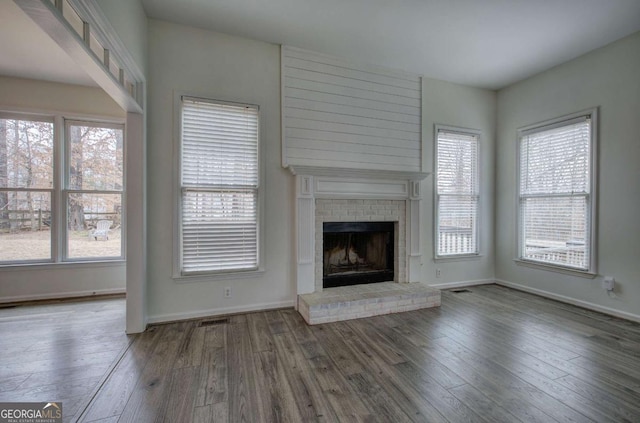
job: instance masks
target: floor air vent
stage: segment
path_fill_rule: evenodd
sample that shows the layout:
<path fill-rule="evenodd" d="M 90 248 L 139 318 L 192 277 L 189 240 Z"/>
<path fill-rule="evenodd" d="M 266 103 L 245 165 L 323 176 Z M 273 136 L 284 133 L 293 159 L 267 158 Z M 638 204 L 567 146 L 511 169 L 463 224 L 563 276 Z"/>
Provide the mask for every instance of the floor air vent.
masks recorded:
<path fill-rule="evenodd" d="M 222 319 L 208 320 L 200 321 L 198 326 L 200 327 L 217 325 L 230 323 L 228 318 L 224 318 Z"/>
<path fill-rule="evenodd" d="M 466 289 L 454 289 L 450 291 L 453 293 L 466 293 L 471 292 L 470 290 Z"/>

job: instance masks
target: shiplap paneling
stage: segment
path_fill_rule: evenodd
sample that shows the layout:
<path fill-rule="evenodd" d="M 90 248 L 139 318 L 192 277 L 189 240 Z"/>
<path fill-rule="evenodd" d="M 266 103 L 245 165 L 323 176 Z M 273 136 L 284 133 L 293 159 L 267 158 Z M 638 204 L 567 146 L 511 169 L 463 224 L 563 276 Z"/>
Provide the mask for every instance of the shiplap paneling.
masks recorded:
<path fill-rule="evenodd" d="M 345 60 L 290 47 L 282 46 L 282 53 L 283 166 L 296 165 L 334 168 L 421 172 L 421 79 L 417 76 L 351 63 Z"/>

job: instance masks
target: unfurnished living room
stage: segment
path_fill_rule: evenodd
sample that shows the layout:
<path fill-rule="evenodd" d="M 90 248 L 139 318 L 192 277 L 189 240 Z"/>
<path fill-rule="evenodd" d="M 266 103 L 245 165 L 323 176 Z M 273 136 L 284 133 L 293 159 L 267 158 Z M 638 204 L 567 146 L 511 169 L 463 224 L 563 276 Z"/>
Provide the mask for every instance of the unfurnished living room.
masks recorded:
<path fill-rule="evenodd" d="M 69 422 L 640 422 L 640 19 L 639 0 L 328 0 L 269 0 L 0 0 L 0 281 L 0 421 Z"/>

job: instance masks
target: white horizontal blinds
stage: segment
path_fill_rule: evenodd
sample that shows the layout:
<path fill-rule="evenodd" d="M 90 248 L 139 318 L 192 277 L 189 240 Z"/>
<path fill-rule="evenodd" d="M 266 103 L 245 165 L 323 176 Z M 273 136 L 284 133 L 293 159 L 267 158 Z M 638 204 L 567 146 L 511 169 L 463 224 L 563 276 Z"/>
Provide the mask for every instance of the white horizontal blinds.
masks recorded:
<path fill-rule="evenodd" d="M 417 76 L 351 63 L 345 60 L 289 47 L 282 47 L 284 160 L 286 165 L 292 165 L 404 171 L 421 171 L 421 81 Z"/>
<path fill-rule="evenodd" d="M 258 108 L 254 106 L 233 105 L 183 97 L 182 124 L 182 154 L 181 158 L 182 196 L 182 273 L 256 269 L 258 264 L 257 196 L 258 192 Z"/>
<path fill-rule="evenodd" d="M 521 194 L 556 194 L 589 193 L 590 155 L 590 120 L 583 119 L 579 122 L 522 136 L 521 153 L 521 167 L 523 174 L 521 180 Z"/>
<path fill-rule="evenodd" d="M 240 269 L 250 269 L 257 267 L 257 251 L 256 194 L 255 190 L 241 191 L 191 191 L 187 189 L 183 192 L 183 272 L 190 272 Z"/>
<path fill-rule="evenodd" d="M 445 256 L 467 254 L 474 254 L 478 252 L 477 237 L 477 221 L 479 192 L 478 169 L 478 135 L 441 129 L 437 132 L 437 224 L 438 228 L 437 251 L 437 256 Z"/>
<path fill-rule="evenodd" d="M 232 186 L 257 187 L 258 183 L 257 161 L 258 109 L 254 107 L 212 103 L 199 100 L 185 99 L 183 109 L 182 180 L 184 185 L 213 186 Z"/>
<path fill-rule="evenodd" d="M 591 120 L 589 115 L 581 118 L 527 132 L 520 138 L 520 178 L 521 256 L 526 259 L 585 270 L 589 270 L 591 165 Z"/>

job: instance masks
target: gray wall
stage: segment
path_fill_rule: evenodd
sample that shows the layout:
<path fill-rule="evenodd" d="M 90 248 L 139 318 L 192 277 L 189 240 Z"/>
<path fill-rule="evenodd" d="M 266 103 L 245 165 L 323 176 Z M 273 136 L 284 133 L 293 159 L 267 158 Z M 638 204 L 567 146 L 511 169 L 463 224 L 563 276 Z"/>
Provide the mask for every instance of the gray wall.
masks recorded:
<path fill-rule="evenodd" d="M 280 132 L 280 55 L 278 46 L 154 20 L 149 20 L 148 150 L 148 311 L 150 321 L 184 318 L 189 316 L 293 305 L 295 286 L 291 276 L 293 210 L 292 205 L 293 177 L 281 167 Z M 172 278 L 174 213 L 177 194 L 173 189 L 175 180 L 173 151 L 174 145 L 174 97 L 175 93 L 188 94 L 216 99 L 260 105 L 260 137 L 263 171 L 261 194 L 264 199 L 264 273 L 251 278 L 223 279 L 209 278 L 199 282 L 178 283 Z M 232 298 L 223 298 L 224 287 L 232 287 Z"/>
<path fill-rule="evenodd" d="M 146 14 L 140 0 L 96 0 L 98 5 L 119 37 L 138 65 L 141 71 L 146 75 L 147 69 L 147 41 L 148 31 Z"/>
<path fill-rule="evenodd" d="M 291 269 L 294 258 L 293 229 L 294 216 L 293 193 L 293 177 L 281 167 L 280 111 L 280 46 L 149 19 L 148 126 L 148 304 L 150 322 L 202 315 L 289 305 L 295 301 L 295 283 Z M 191 283 L 180 283 L 172 278 L 174 213 L 176 193 L 174 189 L 174 99 L 177 92 L 225 100 L 258 104 L 261 108 L 261 137 L 264 172 L 262 187 L 265 200 L 264 215 L 265 237 L 265 273 L 252 278 L 220 279 L 211 278 Z M 425 147 L 431 156 L 433 151 L 433 127 L 435 123 L 478 129 L 482 131 L 482 159 L 487 165 L 482 167 L 482 222 L 481 229 L 482 257 L 472 260 L 437 264 L 443 269 L 443 277 L 436 280 L 433 259 L 432 177 L 424 182 L 423 218 L 427 232 L 423 235 L 422 280 L 432 283 L 493 278 L 493 168 L 496 96 L 494 92 L 427 79 L 424 85 Z M 234 296 L 230 299 L 223 298 L 223 288 L 232 287 Z"/>
<path fill-rule="evenodd" d="M 496 156 L 496 278 L 511 283 L 592 306 L 633 314 L 640 319 L 640 221 L 638 217 L 640 200 L 640 32 L 502 90 L 498 93 L 498 126 Z M 515 186 L 516 134 L 517 128 L 596 106 L 600 107 L 599 124 L 599 158 L 597 255 L 598 278 L 589 279 L 520 266 L 513 261 L 516 254 Z M 610 297 L 599 287 L 603 275 L 613 275 L 619 283 L 615 298 Z"/>
<path fill-rule="evenodd" d="M 493 226 L 494 204 L 494 166 L 495 144 L 496 94 L 492 91 L 464 86 L 432 79 L 425 78 L 423 96 L 423 118 L 425 135 L 423 139 L 424 147 L 428 153 L 431 168 L 428 172 L 433 172 L 434 138 L 434 125 L 438 124 L 480 130 L 480 186 L 479 235 L 480 257 L 466 259 L 449 259 L 434 261 L 434 240 L 436 236 L 434 229 L 434 178 L 430 175 L 424 183 L 423 205 L 426 230 L 423 239 L 423 281 L 433 285 L 443 284 L 493 281 L 494 271 L 494 230 Z M 436 278 L 436 268 L 441 269 L 441 278 Z"/>

